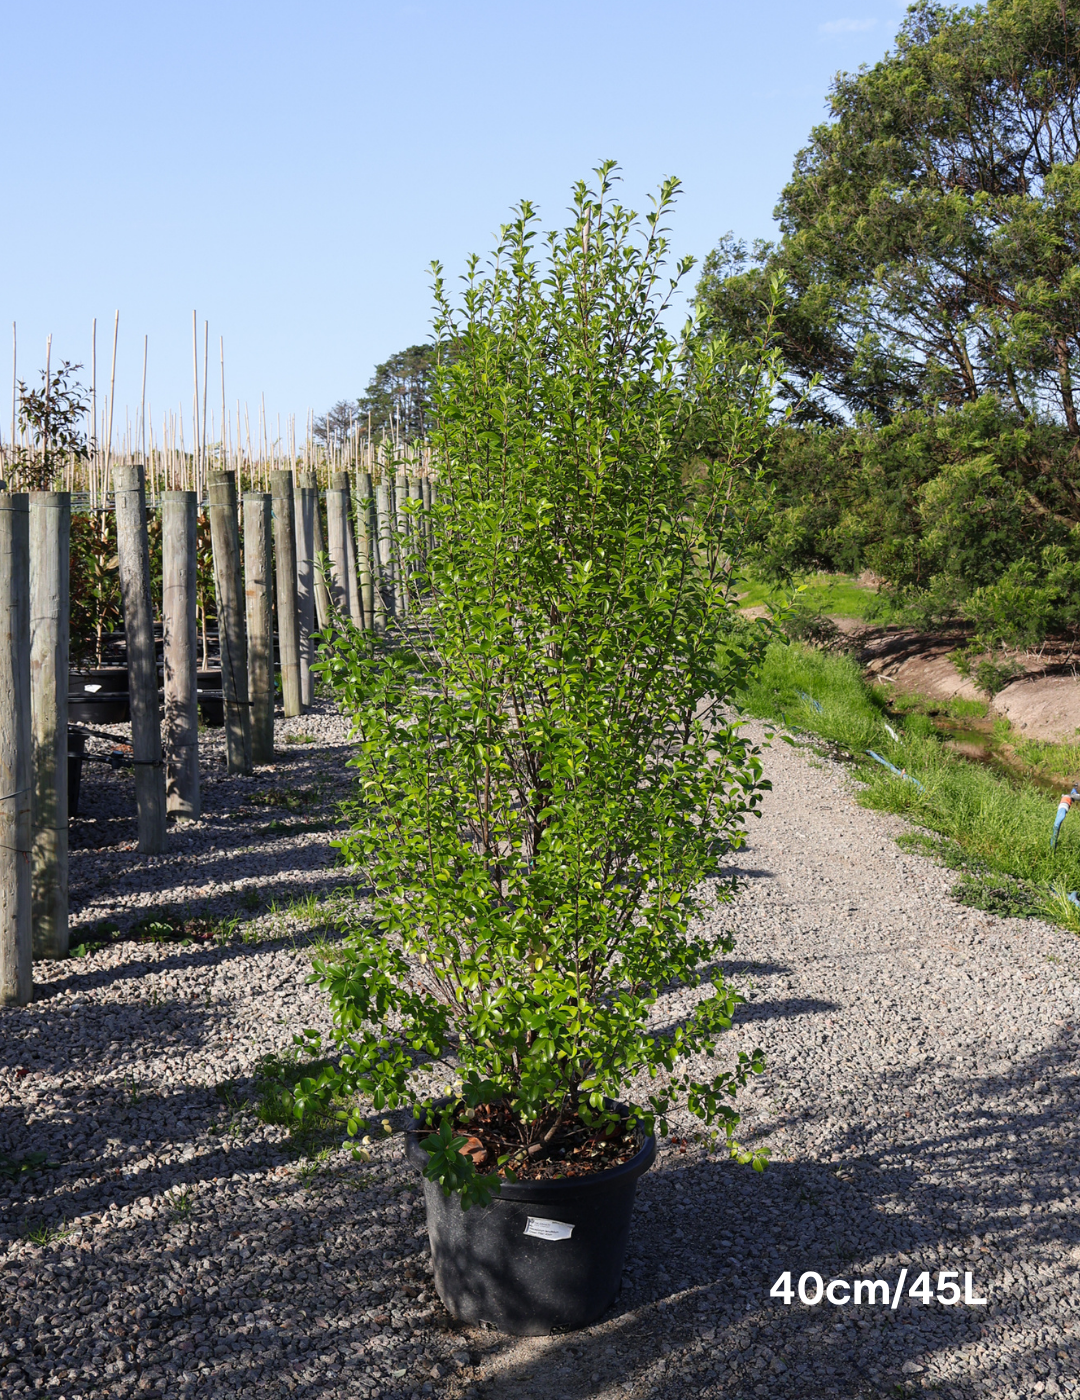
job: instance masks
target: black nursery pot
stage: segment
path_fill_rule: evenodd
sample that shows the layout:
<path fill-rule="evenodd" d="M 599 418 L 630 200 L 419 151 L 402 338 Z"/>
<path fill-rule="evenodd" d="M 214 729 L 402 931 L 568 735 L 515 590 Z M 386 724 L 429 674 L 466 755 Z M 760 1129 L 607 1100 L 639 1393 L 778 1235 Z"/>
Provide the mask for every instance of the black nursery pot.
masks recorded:
<path fill-rule="evenodd" d="M 649 1136 L 630 1161 L 594 1175 L 555 1181 L 503 1183 L 501 1193 L 488 1206 L 473 1206 L 463 1212 L 458 1194 L 447 1197 L 436 1183 L 423 1179 L 436 1290 L 454 1318 L 467 1323 L 487 1322 L 515 1335 L 544 1335 L 556 1327 L 576 1329 L 590 1325 L 607 1310 L 618 1292 L 628 1244 L 637 1179 L 652 1165 L 656 1155 L 655 1139 Z M 405 1132 L 407 1158 L 422 1170 L 430 1159 L 419 1142 L 428 1130 L 414 1118 Z"/>

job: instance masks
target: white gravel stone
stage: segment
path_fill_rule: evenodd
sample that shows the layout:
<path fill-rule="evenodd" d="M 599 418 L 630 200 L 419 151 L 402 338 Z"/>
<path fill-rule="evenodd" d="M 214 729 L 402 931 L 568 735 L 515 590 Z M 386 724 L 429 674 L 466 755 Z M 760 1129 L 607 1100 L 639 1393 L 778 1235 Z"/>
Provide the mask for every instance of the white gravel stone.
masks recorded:
<path fill-rule="evenodd" d="M 44 1151 L 52 1165 L 0 1183 L 0 1395 L 447 1397 L 851 1397 L 925 1393 L 1010 1397 L 1077 1394 L 1076 1065 L 1080 954 L 1074 937 L 1035 921 L 1001 920 L 962 908 L 949 897 L 951 874 L 896 848 L 901 822 L 858 807 L 842 770 L 779 743 L 766 756 L 775 789 L 738 862 L 745 890 L 712 918 L 738 935 L 728 970 L 748 991 L 725 1055 L 762 1045 L 770 1068 L 746 1100 L 741 1136 L 774 1152 L 764 1175 L 711 1158 L 700 1144 L 668 1148 L 641 1185 L 624 1288 L 610 1315 L 585 1333 L 521 1340 L 452 1325 L 431 1290 L 421 1200 L 396 1136 L 375 1144 L 369 1165 L 339 1150 L 306 1162 L 281 1128 L 255 1118 L 251 1077 L 262 1055 L 287 1048 L 299 1030 L 329 1025 L 323 996 L 308 984 L 307 920 L 282 906 L 354 882 L 330 846 L 337 802 L 349 792 L 347 725 L 325 704 L 277 728 L 281 759 L 247 779 L 225 776 L 220 731 L 204 731 L 204 818 L 170 830 L 170 852 L 153 859 L 137 855 L 131 777 L 88 765 L 72 856 L 72 919 L 83 931 L 108 918 L 124 929 L 163 906 L 239 924 L 233 938 L 206 944 L 120 942 L 84 958 L 37 966 L 34 1005 L 0 1012 L 0 1153 L 13 1160 Z M 894 1282 L 900 1272 L 970 1271 L 986 1306 L 785 1305 L 768 1291 L 781 1272 Z M 658 1008 L 659 1024 L 671 1024 L 700 993 L 673 987 Z M 284 746 L 284 732 L 312 735 L 315 743 Z"/>

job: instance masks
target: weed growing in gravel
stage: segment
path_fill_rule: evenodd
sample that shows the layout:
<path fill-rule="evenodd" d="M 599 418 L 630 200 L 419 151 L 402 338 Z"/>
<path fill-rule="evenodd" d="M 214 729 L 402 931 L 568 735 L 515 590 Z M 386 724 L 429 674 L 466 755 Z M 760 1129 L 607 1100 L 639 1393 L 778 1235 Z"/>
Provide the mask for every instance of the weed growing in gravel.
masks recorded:
<path fill-rule="evenodd" d="M 71 1227 L 66 1225 L 55 1226 L 43 1221 L 27 1221 L 22 1232 L 22 1238 L 27 1241 L 36 1245 L 43 1246 L 63 1238 L 70 1233 Z"/>
<path fill-rule="evenodd" d="M 312 744 L 316 742 L 316 736 L 305 734 L 288 734 L 283 737 L 286 744 Z"/>
<path fill-rule="evenodd" d="M 111 943 L 119 933 L 119 927 L 114 922 L 107 920 L 101 920 L 96 923 L 85 938 L 78 943 L 69 947 L 68 958 L 83 957 L 98 951 Z"/>
<path fill-rule="evenodd" d="M 189 1191 L 185 1189 L 174 1194 L 171 1198 L 169 1204 L 174 1215 L 180 1218 L 185 1218 L 190 1215 L 192 1206 L 192 1199 Z"/>
<path fill-rule="evenodd" d="M 825 739 L 858 765 L 864 805 L 902 815 L 942 840 L 926 835 L 923 850 L 966 874 L 953 893 L 965 903 L 997 913 L 1039 915 L 1080 932 L 1080 913 L 1065 896 L 1080 888 L 1080 824 L 1065 825 L 1055 853 L 1049 847 L 1057 799 L 1052 792 L 1019 774 L 1011 778 L 983 764 L 970 762 L 949 750 L 926 715 L 903 713 L 903 706 L 890 707 L 883 693 L 868 687 L 854 659 L 794 645 L 772 644 L 759 677 L 749 688 L 743 701 L 750 712 Z M 916 779 L 917 783 L 895 775 L 866 756 L 869 748 Z"/>
<path fill-rule="evenodd" d="M 319 802 L 322 795 L 323 785 L 316 784 L 305 787 L 279 788 L 272 787 L 249 796 L 246 800 L 248 804 L 286 811 L 296 814 L 303 812 Z"/>
<path fill-rule="evenodd" d="M 37 1151 L 16 1158 L 0 1152 L 0 1177 L 14 1181 L 43 1169 L 54 1168 L 57 1164 L 49 1161 L 47 1152 Z"/>

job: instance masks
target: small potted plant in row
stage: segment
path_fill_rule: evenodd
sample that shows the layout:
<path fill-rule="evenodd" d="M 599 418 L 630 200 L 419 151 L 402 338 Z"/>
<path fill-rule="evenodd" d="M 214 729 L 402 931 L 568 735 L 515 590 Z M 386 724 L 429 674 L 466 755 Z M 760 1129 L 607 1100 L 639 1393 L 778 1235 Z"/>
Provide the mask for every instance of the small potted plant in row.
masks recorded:
<path fill-rule="evenodd" d="M 379 640 L 345 626 L 327 636 L 322 664 L 354 726 L 357 799 L 343 854 L 368 874 L 374 901 L 351 911 L 344 940 L 315 967 L 333 1002 L 335 1063 L 296 1088 L 296 1112 L 325 1111 L 333 1095 L 365 1097 L 376 1109 L 412 1107 L 407 1156 L 423 1172 L 436 1287 L 452 1315 L 524 1334 L 586 1325 L 608 1308 L 619 1286 L 635 1189 L 678 1107 L 760 1166 L 735 1140 L 737 1091 L 764 1061 L 743 1051 L 722 1068 L 709 1063 L 740 999 L 719 968 L 732 943 L 699 918 L 703 902 L 731 897 L 722 869 L 768 784 L 729 703 L 760 661 L 769 630 L 740 616 L 729 585 L 748 522 L 731 505 L 747 498 L 772 404 L 772 354 L 667 334 L 660 280 L 667 244 L 662 223 L 677 190 L 669 181 L 644 224 L 611 198 L 612 167 L 601 166 L 597 191 L 576 187 L 574 223 L 537 250 L 533 210 L 523 204 L 486 272 L 471 264 L 460 309 L 452 307 L 436 268 L 436 343 L 451 347 L 436 375 L 431 453 L 440 481 L 435 548 L 426 555 L 422 594 L 401 631 Z M 674 984 L 693 989 L 693 1003 L 674 1025 L 658 1019 L 659 997 Z"/>

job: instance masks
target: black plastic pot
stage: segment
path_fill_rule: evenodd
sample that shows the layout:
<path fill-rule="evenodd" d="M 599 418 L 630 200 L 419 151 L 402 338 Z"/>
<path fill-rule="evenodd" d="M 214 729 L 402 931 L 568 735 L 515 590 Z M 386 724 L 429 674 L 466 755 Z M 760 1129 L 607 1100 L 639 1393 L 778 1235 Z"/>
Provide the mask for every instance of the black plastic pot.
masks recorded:
<path fill-rule="evenodd" d="M 69 698 L 82 698 L 84 694 L 96 695 L 128 691 L 128 675 L 125 667 L 109 667 L 98 669 L 69 673 Z"/>
<path fill-rule="evenodd" d="M 127 669 L 111 667 L 69 674 L 69 720 L 74 723 L 107 725 L 126 722 L 130 719 Z"/>
<path fill-rule="evenodd" d="M 204 724 L 208 727 L 222 727 L 224 723 L 224 700 L 222 691 L 212 692 L 199 690 L 198 695 L 198 708 Z"/>
<path fill-rule="evenodd" d="M 69 819 L 78 817 L 78 813 L 82 771 L 85 752 L 86 735 L 82 731 L 69 727 L 67 739 L 67 769 L 68 809 Z"/>
<path fill-rule="evenodd" d="M 98 695 L 87 694 L 82 696 L 69 695 L 69 719 L 74 723 L 94 725 L 109 725 L 127 722 L 130 718 L 129 698 L 127 693 L 105 692 Z"/>
<path fill-rule="evenodd" d="M 462 1211 L 458 1195 L 446 1197 L 438 1185 L 423 1178 L 436 1290 L 450 1314 L 471 1325 L 484 1320 L 506 1332 L 518 1335 L 544 1335 L 556 1327 L 576 1329 L 590 1325 L 608 1309 L 618 1292 L 628 1244 L 637 1179 L 652 1165 L 656 1154 L 656 1140 L 648 1136 L 630 1161 L 595 1175 L 563 1180 L 507 1183 L 489 1205 Z M 414 1119 L 406 1132 L 406 1157 L 422 1171 L 430 1158 L 419 1142 L 428 1131 Z"/>

